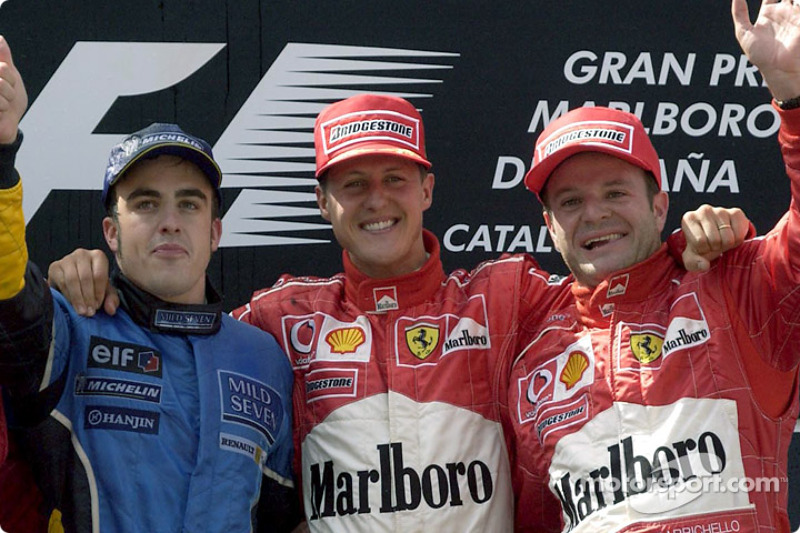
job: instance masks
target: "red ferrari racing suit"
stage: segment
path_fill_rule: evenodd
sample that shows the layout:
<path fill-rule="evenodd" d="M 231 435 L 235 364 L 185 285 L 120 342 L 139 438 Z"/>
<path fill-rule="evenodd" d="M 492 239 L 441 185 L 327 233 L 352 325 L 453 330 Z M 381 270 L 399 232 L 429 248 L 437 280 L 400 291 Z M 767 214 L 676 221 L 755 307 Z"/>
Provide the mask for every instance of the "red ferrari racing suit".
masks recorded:
<path fill-rule="evenodd" d="M 302 482 L 306 515 L 312 531 L 480 531 L 507 532 L 513 529 L 513 501 L 505 419 L 510 360 L 520 351 L 517 334 L 521 320 L 538 320 L 550 303 L 546 300 L 557 292 L 528 256 L 515 256 L 482 264 L 472 272 L 458 271 L 446 278 L 440 261 L 438 240 L 427 231 L 423 236 L 430 258 L 419 271 L 393 279 L 371 279 L 359 272 L 344 254 L 345 273 L 327 279 L 283 277 L 274 288 L 255 293 L 248 305 L 233 312 L 235 316 L 273 333 L 288 354 L 295 371 L 295 450 L 302 450 L 301 465 L 295 465 Z M 550 520 L 558 524 L 558 513 L 550 509 Z M 531 519 L 542 524 L 542 515 Z"/>
<path fill-rule="evenodd" d="M 726 253 L 706 273 L 686 273 L 663 248 L 646 261 L 611 277 L 593 290 L 573 284 L 571 296 L 563 298 L 544 322 L 526 324 L 533 329 L 526 336 L 533 340 L 513 364 L 508 396 L 519 458 L 514 473 L 520 506 L 535 506 L 545 482 L 561 502 L 565 531 L 658 531 L 677 533 L 790 531 L 787 513 L 787 451 L 798 414 L 798 360 L 800 356 L 800 172 L 800 112 L 783 112 L 779 137 L 793 194 L 789 211 L 765 237 L 753 239 Z M 537 524 L 520 517 L 519 530 L 538 531 Z"/>

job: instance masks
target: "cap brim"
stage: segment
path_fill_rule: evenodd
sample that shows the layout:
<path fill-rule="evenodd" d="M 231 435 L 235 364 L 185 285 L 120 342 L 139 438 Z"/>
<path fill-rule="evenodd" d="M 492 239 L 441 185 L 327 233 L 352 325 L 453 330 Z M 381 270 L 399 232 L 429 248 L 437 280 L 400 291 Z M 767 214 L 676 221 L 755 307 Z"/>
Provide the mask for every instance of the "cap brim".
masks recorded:
<path fill-rule="evenodd" d="M 384 144 L 370 144 L 366 143 L 358 148 L 345 151 L 331 158 L 324 165 L 317 169 L 314 177 L 318 178 L 326 171 L 334 165 L 360 157 L 372 155 L 389 155 L 399 157 L 416 163 L 422 165 L 425 169 L 430 169 L 432 165 L 429 161 L 413 151 L 394 146 L 388 146 Z"/>
<path fill-rule="evenodd" d="M 219 189 L 222 178 L 222 174 L 221 170 L 215 161 L 202 151 L 190 147 L 185 144 L 159 144 L 143 151 L 130 161 L 118 172 L 116 177 L 109 185 L 115 184 L 132 166 L 143 159 L 156 157 L 160 155 L 174 155 L 190 161 L 196 164 L 206 175 L 215 189 Z"/>

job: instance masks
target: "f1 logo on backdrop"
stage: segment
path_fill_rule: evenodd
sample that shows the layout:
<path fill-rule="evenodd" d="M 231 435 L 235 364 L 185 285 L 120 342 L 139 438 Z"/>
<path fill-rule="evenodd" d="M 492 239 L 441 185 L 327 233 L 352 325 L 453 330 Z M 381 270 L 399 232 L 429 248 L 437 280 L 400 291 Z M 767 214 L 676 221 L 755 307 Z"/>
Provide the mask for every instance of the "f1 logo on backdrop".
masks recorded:
<path fill-rule="evenodd" d="M 453 68 L 447 64 L 432 64 L 419 59 L 441 58 L 452 60 L 460 54 L 453 53 L 331 45 L 288 43 L 212 148 L 224 174 L 223 188 L 243 189 L 224 216 L 222 247 L 325 243 L 328 238 L 300 238 L 292 233 L 329 229 L 329 224 L 290 221 L 294 218 L 318 215 L 312 188 L 314 167 L 313 128 L 315 118 L 328 102 L 372 90 L 413 99 L 433 96 L 421 90 L 443 81 L 432 73 Z M 109 150 L 129 132 L 112 135 L 91 133 L 118 97 L 158 92 L 182 81 L 202 67 L 225 47 L 224 43 L 77 42 L 21 121 L 28 147 L 20 152 L 16 164 L 22 175 L 31 177 L 26 183 L 23 208 L 29 222 L 52 189 L 89 190 L 99 189 Z M 433 74 L 422 79 L 413 76 L 424 70 Z M 129 64 L 127 69 L 117 68 L 121 57 Z M 100 79 L 103 83 L 85 83 Z"/>

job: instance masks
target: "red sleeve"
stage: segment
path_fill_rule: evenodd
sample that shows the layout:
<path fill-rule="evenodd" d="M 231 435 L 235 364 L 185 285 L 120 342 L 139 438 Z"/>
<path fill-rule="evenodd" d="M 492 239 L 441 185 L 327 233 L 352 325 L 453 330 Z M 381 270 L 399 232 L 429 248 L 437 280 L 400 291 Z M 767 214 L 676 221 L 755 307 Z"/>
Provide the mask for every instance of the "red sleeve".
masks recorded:
<path fill-rule="evenodd" d="M 765 362 L 774 368 L 783 371 L 795 369 L 800 360 L 800 110 L 783 111 L 778 109 L 781 119 L 781 126 L 778 137 L 780 142 L 786 171 L 790 181 L 791 198 L 788 211 L 766 235 L 752 240 L 722 257 L 721 264 L 724 269 L 723 278 L 728 296 L 728 303 L 731 314 L 739 317 L 752 343 L 758 350 Z M 770 178 L 762 177 L 765 182 Z"/>
<path fill-rule="evenodd" d="M 5 438 L 5 442 L 9 443 L 8 455 L 0 467 L 0 526 L 6 533 L 42 533 L 47 531 L 48 521 L 42 513 L 43 498 L 33 479 L 32 471 L 29 466 L 23 459 L 13 440 Z M 5 426 L 3 422 L 2 433 L 6 435 Z"/>

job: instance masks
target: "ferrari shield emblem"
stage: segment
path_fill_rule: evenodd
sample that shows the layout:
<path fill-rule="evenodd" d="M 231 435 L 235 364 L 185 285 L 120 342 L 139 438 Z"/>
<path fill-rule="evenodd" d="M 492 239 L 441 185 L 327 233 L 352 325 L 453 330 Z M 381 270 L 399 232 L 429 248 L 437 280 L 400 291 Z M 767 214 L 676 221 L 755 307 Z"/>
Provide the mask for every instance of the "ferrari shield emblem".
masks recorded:
<path fill-rule="evenodd" d="M 427 324 L 420 324 L 405 330 L 405 336 L 407 345 L 412 354 L 421 360 L 426 359 L 429 355 L 435 351 L 439 343 L 439 328 L 433 325 Z"/>
<path fill-rule="evenodd" d="M 638 361 L 643 364 L 648 364 L 654 361 L 660 357 L 662 352 L 663 339 L 655 335 L 648 333 L 632 334 L 630 338 L 631 350 Z"/>

